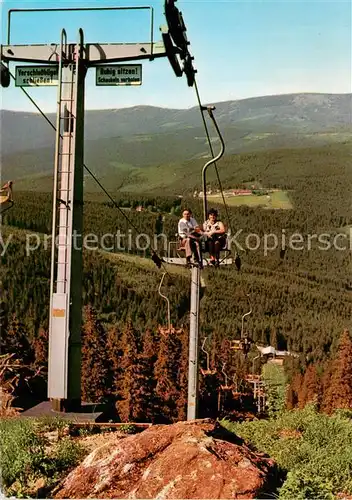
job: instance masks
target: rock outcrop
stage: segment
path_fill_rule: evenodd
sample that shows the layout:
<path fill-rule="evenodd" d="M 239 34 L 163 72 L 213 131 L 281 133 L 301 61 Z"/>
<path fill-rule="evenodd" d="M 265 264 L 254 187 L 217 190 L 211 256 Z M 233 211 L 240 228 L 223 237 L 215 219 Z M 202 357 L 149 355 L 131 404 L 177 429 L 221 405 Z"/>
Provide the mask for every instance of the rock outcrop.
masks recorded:
<path fill-rule="evenodd" d="M 243 499 L 255 498 L 267 488 L 275 472 L 275 463 L 264 455 L 252 452 L 240 439 L 208 420 L 199 420 L 192 422 L 180 422 L 169 426 L 155 425 L 139 434 L 117 439 L 112 434 L 111 441 L 96 449 L 66 478 L 55 498 L 119 498 L 154 499 L 228 499 L 232 498 Z"/>

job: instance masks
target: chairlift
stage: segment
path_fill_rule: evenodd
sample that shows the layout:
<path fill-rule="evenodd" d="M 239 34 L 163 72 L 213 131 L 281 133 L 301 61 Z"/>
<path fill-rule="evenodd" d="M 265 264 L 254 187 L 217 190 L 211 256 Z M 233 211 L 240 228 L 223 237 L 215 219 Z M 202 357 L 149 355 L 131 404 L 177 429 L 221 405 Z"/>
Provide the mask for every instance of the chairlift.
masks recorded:
<path fill-rule="evenodd" d="M 233 385 L 228 385 L 228 376 L 224 370 L 226 365 L 226 362 L 224 362 L 222 368 L 222 372 L 224 376 L 225 380 L 225 384 L 220 386 L 221 391 L 232 391 L 233 387 Z"/>
<path fill-rule="evenodd" d="M 13 182 L 12 181 L 8 181 L 0 190 L 0 215 L 1 215 L 8 210 L 14 205 L 13 196 L 12 186 Z"/>
<path fill-rule="evenodd" d="M 260 381 L 261 381 L 261 375 L 257 374 L 248 374 L 245 378 L 246 381 L 252 383 L 256 383 Z"/>
<path fill-rule="evenodd" d="M 202 173 L 203 195 L 203 211 L 204 221 L 206 221 L 208 213 L 207 194 L 207 184 L 206 177 L 207 169 L 210 165 L 215 164 L 216 166 L 216 162 L 221 159 L 225 151 L 225 144 L 221 133 L 217 123 L 214 116 L 213 111 L 216 108 L 213 106 L 202 106 L 201 109 L 202 113 L 207 110 L 209 116 L 212 121 L 217 133 L 218 137 L 220 141 L 221 147 L 218 155 L 212 158 L 203 166 Z M 228 246 L 228 239 L 226 231 L 224 235 L 225 241 L 219 252 L 224 252 L 224 257 L 219 260 L 218 264 L 224 263 L 224 262 L 229 260 L 229 258 L 231 251 Z M 232 265 L 232 258 L 231 263 Z"/>
<path fill-rule="evenodd" d="M 161 288 L 166 274 L 168 273 L 164 272 L 161 279 L 158 289 L 158 292 L 161 297 L 167 302 L 167 306 L 168 322 L 168 328 L 167 332 L 170 333 L 171 331 L 171 323 L 170 306 L 170 302 L 167 296 L 162 294 L 161 292 Z M 165 330 L 163 329 L 162 329 L 163 331 Z"/>
<path fill-rule="evenodd" d="M 219 153 L 208 161 L 204 166 L 202 170 L 203 194 L 203 210 L 204 222 L 207 218 L 207 199 L 206 176 L 207 169 L 210 165 L 214 164 L 223 156 L 225 149 L 224 141 L 214 116 L 213 114 L 214 106 L 201 106 L 201 112 L 207 111 L 215 127 L 221 146 Z M 168 256 L 163 259 L 167 263 L 179 265 L 187 265 L 186 260 L 184 257 L 184 248 L 178 234 L 176 234 L 176 241 L 169 242 L 168 249 Z M 225 239 L 224 246 L 219 250 L 224 254 L 219 260 L 217 264 L 221 266 L 226 265 L 236 264 L 237 269 L 240 269 L 241 263 L 238 254 L 233 260 L 230 256 L 232 252 L 228 246 L 228 240 L 226 232 L 224 235 Z M 210 266 L 209 259 L 203 257 L 201 248 L 200 249 L 200 268 Z M 172 255 L 171 248 L 174 247 L 176 256 Z M 201 247 L 203 242 L 200 237 L 199 246 Z M 199 265 L 197 262 L 190 265 Z"/>
<path fill-rule="evenodd" d="M 236 340 L 231 340 L 230 343 L 230 349 L 237 351 L 242 351 L 245 355 L 246 356 L 249 352 L 253 341 L 249 336 L 248 338 L 248 334 L 244 333 L 244 319 L 252 313 L 252 308 L 250 300 L 250 294 L 247 294 L 250 306 L 250 310 L 242 316 L 241 327 L 241 338 Z"/>
<path fill-rule="evenodd" d="M 240 393 L 239 387 L 237 374 L 235 373 L 232 380 L 233 380 L 232 389 L 232 394 L 234 398 L 241 397 L 243 393 L 241 391 Z"/>
<path fill-rule="evenodd" d="M 210 361 L 209 352 L 205 350 L 204 346 L 208 338 L 209 337 L 205 337 L 202 344 L 201 349 L 206 355 L 207 359 L 207 369 L 205 370 L 201 368 L 200 369 L 200 370 L 203 376 L 212 375 L 213 375 L 218 371 L 215 369 L 211 370 L 210 367 Z"/>

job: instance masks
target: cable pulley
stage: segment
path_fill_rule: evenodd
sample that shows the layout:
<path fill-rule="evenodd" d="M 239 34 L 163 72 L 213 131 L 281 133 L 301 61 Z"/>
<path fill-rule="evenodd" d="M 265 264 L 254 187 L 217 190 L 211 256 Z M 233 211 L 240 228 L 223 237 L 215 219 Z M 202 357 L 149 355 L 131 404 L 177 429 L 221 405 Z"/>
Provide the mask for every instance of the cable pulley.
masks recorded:
<path fill-rule="evenodd" d="M 182 14 L 175 5 L 175 0 L 165 0 L 165 14 L 170 34 L 175 44 L 181 51 L 181 57 L 184 59 L 188 52 L 188 45 L 191 43 L 187 40 L 186 31 L 186 27 L 183 18 Z"/>
<path fill-rule="evenodd" d="M 175 0 L 165 0 L 164 9 L 165 7 L 165 15 L 167 22 L 167 31 L 165 28 L 161 28 L 163 40 L 167 56 L 176 76 L 179 77 L 184 73 L 186 75 L 188 86 L 192 87 L 195 82 L 195 75 L 196 71 L 193 66 L 192 62 L 194 58 L 191 55 L 188 48 L 190 44 L 186 35 L 186 28 L 182 14 L 175 5 Z M 180 65 L 178 57 L 182 60 Z"/>
<path fill-rule="evenodd" d="M 2 62 L 1 61 L 0 70 L 0 81 L 1 87 L 6 88 L 8 88 L 10 84 L 10 75 L 8 67 Z"/>
<path fill-rule="evenodd" d="M 165 31 L 165 29 L 161 27 L 162 37 L 167 56 L 171 66 L 174 71 L 174 72 L 177 77 L 182 77 L 183 71 L 180 65 L 180 63 L 176 55 L 177 53 L 171 39 L 171 37 L 168 31 Z"/>

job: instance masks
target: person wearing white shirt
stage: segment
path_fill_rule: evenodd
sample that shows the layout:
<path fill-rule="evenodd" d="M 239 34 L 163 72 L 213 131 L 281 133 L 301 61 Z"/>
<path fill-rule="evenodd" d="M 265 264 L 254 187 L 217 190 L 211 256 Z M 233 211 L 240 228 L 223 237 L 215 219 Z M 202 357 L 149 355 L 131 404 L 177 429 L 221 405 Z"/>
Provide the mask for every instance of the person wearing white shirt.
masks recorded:
<path fill-rule="evenodd" d="M 181 239 L 181 245 L 185 250 L 187 263 L 189 266 L 191 259 L 193 253 L 197 262 L 201 265 L 201 260 L 200 249 L 198 240 L 201 235 L 201 231 L 197 222 L 192 216 L 191 210 L 187 209 L 183 211 L 183 217 L 179 220 L 178 227 L 178 234 Z"/>

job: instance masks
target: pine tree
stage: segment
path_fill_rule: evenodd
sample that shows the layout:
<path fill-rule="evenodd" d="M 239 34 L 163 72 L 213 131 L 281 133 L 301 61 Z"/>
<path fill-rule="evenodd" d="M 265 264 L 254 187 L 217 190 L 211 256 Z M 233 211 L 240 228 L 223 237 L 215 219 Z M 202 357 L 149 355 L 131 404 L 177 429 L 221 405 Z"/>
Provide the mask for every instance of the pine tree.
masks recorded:
<path fill-rule="evenodd" d="M 17 358 L 20 363 L 27 366 L 31 364 L 34 360 L 34 355 L 32 347 L 30 343 L 28 334 L 22 322 L 18 319 L 16 315 L 13 315 L 12 319 L 9 324 L 6 334 L 1 338 L 1 351 L 5 353 L 16 353 Z"/>
<path fill-rule="evenodd" d="M 154 375 L 154 367 L 157 357 L 157 339 L 152 330 L 148 329 L 143 337 L 143 352 L 136 357 L 133 370 L 134 376 L 130 388 L 131 397 L 133 404 L 133 413 L 129 417 L 135 421 L 154 422 L 157 420 L 158 410 L 158 399 L 155 392 L 156 386 L 156 381 Z"/>
<path fill-rule="evenodd" d="M 301 393 L 301 398 L 299 402 L 299 407 L 302 408 L 308 403 L 313 401 L 318 402 L 320 395 L 321 385 L 318 377 L 317 372 L 315 365 L 311 364 L 307 367 L 303 379 L 303 383 Z"/>
<path fill-rule="evenodd" d="M 91 307 L 87 307 L 85 313 L 85 320 L 82 333 L 82 397 L 84 401 L 91 402 L 100 402 L 105 399 L 109 392 L 107 387 L 108 369 L 108 355 L 106 347 L 106 334 L 100 321 L 98 320 L 96 311 Z"/>
<path fill-rule="evenodd" d="M 37 338 L 34 340 L 33 344 L 35 363 L 36 369 L 44 369 L 47 367 L 48 359 L 48 331 L 43 328 L 40 328 L 38 334 Z"/>
<path fill-rule="evenodd" d="M 139 415 L 140 411 L 136 397 L 138 394 L 136 391 L 136 378 L 139 378 L 139 374 L 140 368 L 138 364 L 139 360 L 138 345 L 137 333 L 133 327 L 131 321 L 129 321 L 126 326 L 121 339 L 121 349 L 123 353 L 121 360 L 122 378 L 119 393 L 120 400 L 117 404 L 117 407 L 121 421 L 127 422 L 129 421 L 133 421 L 136 415 Z"/>
<path fill-rule="evenodd" d="M 329 412 L 330 410 L 330 401 L 328 395 L 330 388 L 331 384 L 331 380 L 333 369 L 333 364 L 334 364 L 332 360 L 328 360 L 325 364 L 321 383 L 322 385 L 322 398 L 321 407 L 324 412 Z"/>
<path fill-rule="evenodd" d="M 325 406 L 329 412 L 339 408 L 343 408 L 352 409 L 352 340 L 348 330 L 346 328 L 341 337 L 337 356 L 333 364 L 333 368 L 330 387 L 329 386 L 325 400 Z"/>
<path fill-rule="evenodd" d="M 295 408 L 298 402 L 297 396 L 294 390 L 293 389 L 292 384 L 290 384 L 287 390 L 286 399 L 286 409 L 291 410 Z"/>
<path fill-rule="evenodd" d="M 107 380 L 108 378 L 109 397 L 110 401 L 116 402 L 119 392 L 119 387 L 122 386 L 123 380 L 123 372 L 121 366 L 121 362 L 123 353 L 120 348 L 121 340 L 121 334 L 118 328 L 115 326 L 108 331 L 106 348 L 108 361 L 107 364 L 108 371 Z"/>
<path fill-rule="evenodd" d="M 48 356 L 48 332 L 45 328 L 40 328 L 38 334 L 33 343 L 34 357 L 34 368 L 33 379 L 31 379 L 30 384 L 33 395 L 34 393 L 40 400 L 47 398 L 47 378 Z"/>
<path fill-rule="evenodd" d="M 181 356 L 179 366 L 178 384 L 179 392 L 179 396 L 177 402 L 177 415 L 179 421 L 183 421 L 187 419 L 187 405 L 188 389 L 188 385 L 189 343 L 189 333 L 186 329 L 181 329 L 177 331 L 177 332 L 181 345 Z"/>
<path fill-rule="evenodd" d="M 160 411 L 159 417 L 161 421 L 172 422 L 177 420 L 177 403 L 180 393 L 178 383 L 181 354 L 181 342 L 177 335 L 172 330 L 170 333 L 162 332 L 160 339 L 160 347 L 157 361 L 155 365 L 155 376 L 157 380 L 156 393 L 160 402 L 159 412 Z"/>
<path fill-rule="evenodd" d="M 301 373 L 296 373 L 293 378 L 288 391 L 292 393 L 289 395 L 291 404 L 293 405 L 293 408 L 299 406 L 304 399 L 303 390 L 303 377 Z"/>
<path fill-rule="evenodd" d="M 0 304 L 0 330 L 2 337 L 6 333 L 8 325 L 8 305 L 6 301 L 1 299 Z M 0 280 L 0 289 L 2 288 L 2 284 Z"/>

